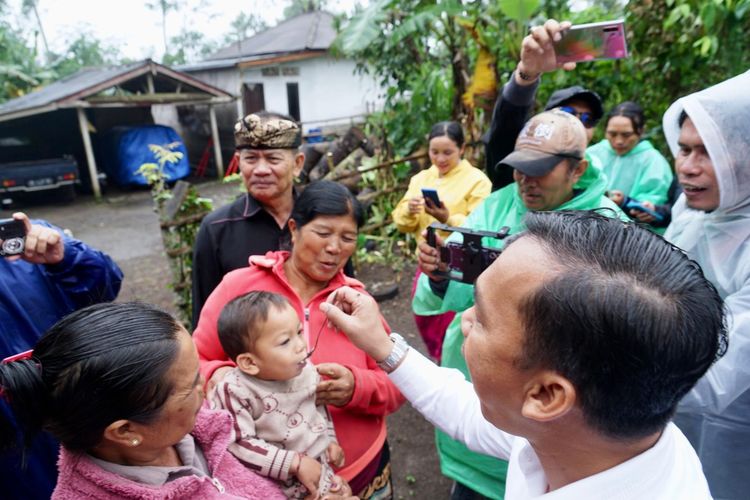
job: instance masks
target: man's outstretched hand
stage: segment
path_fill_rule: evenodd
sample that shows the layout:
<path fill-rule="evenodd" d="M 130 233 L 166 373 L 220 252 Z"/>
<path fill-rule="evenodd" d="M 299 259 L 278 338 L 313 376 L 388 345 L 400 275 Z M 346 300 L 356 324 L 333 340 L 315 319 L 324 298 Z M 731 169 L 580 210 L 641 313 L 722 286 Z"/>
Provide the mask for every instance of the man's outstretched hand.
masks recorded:
<path fill-rule="evenodd" d="M 393 345 L 383 326 L 378 305 L 374 299 L 367 294 L 345 286 L 334 291 L 320 307 L 331 323 L 337 328 L 346 334 L 353 343 L 378 362 L 383 361 L 391 352 Z"/>

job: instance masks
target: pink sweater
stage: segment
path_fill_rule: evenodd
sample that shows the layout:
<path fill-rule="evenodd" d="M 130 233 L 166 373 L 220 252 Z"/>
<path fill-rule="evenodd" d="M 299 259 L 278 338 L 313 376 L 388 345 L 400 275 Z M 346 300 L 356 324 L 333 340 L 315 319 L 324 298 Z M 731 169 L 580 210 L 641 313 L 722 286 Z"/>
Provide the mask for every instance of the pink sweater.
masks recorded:
<path fill-rule="evenodd" d="M 192 435 L 204 453 L 212 477 L 187 476 L 171 481 L 160 487 L 135 482 L 104 470 L 86 458 L 85 454 L 68 451 L 62 446 L 58 463 L 58 482 L 52 496 L 53 500 L 77 500 L 83 498 L 110 499 L 183 499 L 190 498 L 211 499 L 227 499 L 238 498 L 264 500 L 285 498 L 276 484 L 249 471 L 227 451 L 228 446 L 232 441 L 232 418 L 227 412 L 203 409 L 198 414 Z"/>

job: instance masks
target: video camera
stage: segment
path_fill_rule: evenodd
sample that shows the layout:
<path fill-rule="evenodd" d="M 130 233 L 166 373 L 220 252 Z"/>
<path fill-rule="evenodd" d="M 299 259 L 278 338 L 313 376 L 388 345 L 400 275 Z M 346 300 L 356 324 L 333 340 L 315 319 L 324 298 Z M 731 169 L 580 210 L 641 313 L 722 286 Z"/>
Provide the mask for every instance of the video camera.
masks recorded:
<path fill-rule="evenodd" d="M 433 247 L 437 247 L 435 234 L 436 230 L 461 233 L 463 237 L 463 243 L 449 242 L 440 249 L 440 261 L 448 265 L 449 270 L 445 272 L 439 271 L 434 274 L 456 281 L 473 284 L 481 273 L 499 256 L 502 250 L 497 248 L 483 247 L 481 239 L 487 237 L 502 240 L 509 235 L 510 228 L 506 226 L 501 228 L 499 232 L 483 231 L 451 226 L 439 223 L 432 223 L 427 229 L 427 243 Z"/>

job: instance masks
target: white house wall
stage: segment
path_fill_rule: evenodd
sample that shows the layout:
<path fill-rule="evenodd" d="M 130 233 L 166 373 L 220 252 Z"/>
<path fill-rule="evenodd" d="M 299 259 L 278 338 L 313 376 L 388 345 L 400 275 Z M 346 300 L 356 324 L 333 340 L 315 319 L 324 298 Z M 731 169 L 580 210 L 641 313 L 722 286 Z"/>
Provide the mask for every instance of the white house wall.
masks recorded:
<path fill-rule="evenodd" d="M 335 126 L 363 120 L 366 114 L 382 108 L 383 92 L 372 78 L 365 75 L 355 74 L 355 62 L 348 60 L 337 60 L 331 57 L 326 56 L 317 58 L 267 66 L 280 68 L 279 76 L 264 76 L 262 67 L 245 69 L 242 74 L 243 83 L 263 83 L 266 110 L 289 113 L 286 83 L 298 83 L 299 92 L 300 118 L 303 124 L 303 130 L 306 134 L 310 128 Z M 294 76 L 284 75 L 284 67 L 299 69 L 299 74 Z M 219 83 L 209 82 L 223 89 Z"/>

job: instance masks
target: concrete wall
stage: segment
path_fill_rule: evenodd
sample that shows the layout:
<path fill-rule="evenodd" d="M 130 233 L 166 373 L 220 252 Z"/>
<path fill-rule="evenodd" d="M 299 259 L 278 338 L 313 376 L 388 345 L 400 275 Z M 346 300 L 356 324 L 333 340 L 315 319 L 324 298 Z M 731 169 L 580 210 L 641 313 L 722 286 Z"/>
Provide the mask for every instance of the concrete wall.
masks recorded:
<path fill-rule="evenodd" d="M 328 127 L 363 120 L 366 114 L 382 108 L 383 92 L 372 78 L 354 73 L 355 63 L 349 60 L 337 60 L 328 56 L 292 62 L 272 66 L 279 68 L 279 76 L 263 76 L 263 68 L 252 68 L 242 71 L 242 81 L 248 83 L 263 83 L 266 109 L 285 113 L 289 113 L 286 83 L 297 83 L 299 87 L 300 113 L 304 133 L 314 127 Z M 298 75 L 284 75 L 284 68 L 298 68 Z"/>
<path fill-rule="evenodd" d="M 263 83 L 265 109 L 289 114 L 286 83 L 298 83 L 300 114 L 304 135 L 312 128 L 322 128 L 326 133 L 347 128 L 352 123 L 361 123 L 367 114 L 382 108 L 384 93 L 370 76 L 355 74 L 355 62 L 348 60 L 337 60 L 326 55 L 322 57 L 247 69 L 241 72 L 236 67 L 199 71 L 187 71 L 190 75 L 204 82 L 222 89 L 238 97 L 237 101 L 215 107 L 225 167 L 229 164 L 234 149 L 233 126 L 238 117 L 243 114 L 242 91 L 244 83 Z M 155 123 L 171 126 L 177 130 L 187 146 L 191 162 L 194 166 L 206 150 L 207 142 L 210 134 L 207 105 L 190 106 L 154 105 L 151 110 Z M 263 75 L 263 67 L 275 69 L 278 76 Z M 213 167 L 213 155 L 209 159 L 209 172 Z"/>

